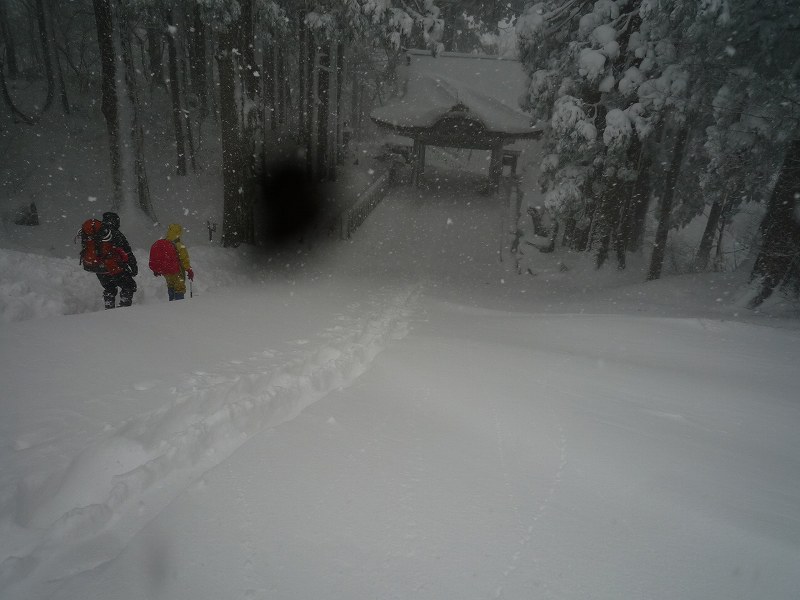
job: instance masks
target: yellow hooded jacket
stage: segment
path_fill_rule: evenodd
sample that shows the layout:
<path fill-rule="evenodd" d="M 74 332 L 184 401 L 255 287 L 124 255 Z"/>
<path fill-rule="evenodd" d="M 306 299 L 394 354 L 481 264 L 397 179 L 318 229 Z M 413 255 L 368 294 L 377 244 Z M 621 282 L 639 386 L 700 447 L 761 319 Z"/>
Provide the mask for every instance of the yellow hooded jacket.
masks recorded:
<path fill-rule="evenodd" d="M 181 272 L 173 275 L 165 275 L 165 277 L 168 287 L 179 293 L 184 293 L 186 290 L 185 277 L 185 272 L 191 269 L 190 260 L 187 248 L 180 239 L 182 232 L 182 227 L 178 224 L 169 224 L 165 238 L 174 244 L 178 253 L 179 261 L 181 265 Z"/>

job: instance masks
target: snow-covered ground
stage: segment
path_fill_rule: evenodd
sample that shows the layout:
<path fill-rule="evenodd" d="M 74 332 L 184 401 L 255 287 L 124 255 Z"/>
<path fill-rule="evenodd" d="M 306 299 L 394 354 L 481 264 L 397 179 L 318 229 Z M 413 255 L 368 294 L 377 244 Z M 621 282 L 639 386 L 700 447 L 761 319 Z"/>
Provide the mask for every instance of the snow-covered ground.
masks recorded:
<path fill-rule="evenodd" d="M 708 599 L 796 599 L 800 591 L 800 401 L 800 331 L 791 309 L 777 300 L 756 315 L 739 307 L 743 274 L 682 276 L 643 285 L 640 265 L 595 274 L 582 256 L 533 254 L 523 257 L 535 275 L 519 275 L 496 233 L 507 229 L 508 209 L 495 199 L 473 193 L 469 174 L 437 181 L 432 169 L 426 189 L 400 188 L 391 193 L 349 242 L 333 240 L 310 253 L 272 261 L 209 244 L 198 224 L 185 236 L 197 275 L 194 298 L 168 304 L 162 281 L 146 273 L 144 248 L 158 235 L 126 214 L 122 221 L 143 267 L 133 308 L 100 312 L 100 287 L 71 257 L 18 239 L 23 235 L 69 236 L 71 225 L 32 233 L 6 228 L 17 236 L 0 255 L 0 515 L 0 595 L 4 600 L 409 598 Z"/>

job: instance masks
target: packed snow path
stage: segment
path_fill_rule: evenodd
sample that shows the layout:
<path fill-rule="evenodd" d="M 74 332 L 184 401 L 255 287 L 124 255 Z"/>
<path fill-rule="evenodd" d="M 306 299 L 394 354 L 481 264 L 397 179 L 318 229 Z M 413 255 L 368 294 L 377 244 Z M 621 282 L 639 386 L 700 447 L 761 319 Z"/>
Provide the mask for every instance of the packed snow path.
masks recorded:
<path fill-rule="evenodd" d="M 356 598 L 655 598 L 796 598 L 800 541 L 798 360 L 800 333 L 715 319 L 586 314 L 585 301 L 540 282 L 499 295 L 493 308 L 490 289 L 503 276 L 496 247 L 485 241 L 504 223 L 480 195 L 444 200 L 403 189 L 385 201 L 332 269 L 293 281 L 219 291 L 182 303 L 145 304 L 124 310 L 11 323 L 3 328 L 0 501 L 0 595 L 5 599 L 77 599 Z"/>
<path fill-rule="evenodd" d="M 104 424 L 100 432 L 91 412 L 49 405 L 42 410 L 54 409 L 59 422 L 50 424 L 45 421 L 29 429 L 19 425 L 29 414 L 8 422 L 7 434 L 22 461 L 3 475 L 17 478 L 15 510 L 6 516 L 35 536 L 18 533 L 23 542 L 20 551 L 3 561 L 0 584 L 5 586 L 26 578 L 23 597 L 42 594 L 40 571 L 47 582 L 93 568 L 120 551 L 133 535 L 191 481 L 226 458 L 252 435 L 291 419 L 312 402 L 353 382 L 392 338 L 403 335 L 414 292 L 406 290 L 388 297 L 372 297 L 350 305 L 349 314 L 331 315 L 332 321 L 316 340 L 294 340 L 295 350 L 287 353 L 264 348 L 257 355 L 216 367 L 214 372 L 197 371 L 169 391 L 161 405 L 116 425 Z M 88 439 L 95 439 L 70 461 L 57 466 L 59 457 L 54 457 L 52 472 L 29 475 L 26 452 L 35 456 L 53 449 L 52 441 L 70 430 L 62 421 L 73 417 L 91 424 L 74 428 L 76 439 L 60 439 L 62 447 L 79 446 Z M 6 366 L 12 373 L 25 373 L 28 346 L 35 353 L 36 338 L 30 340 L 30 327 L 22 326 L 15 344 L 19 352 Z M 104 343 L 99 340 L 81 339 L 60 338 L 64 346 L 53 351 L 54 364 L 83 344 Z M 138 358 L 126 355 L 125 348 L 111 348 L 113 359 L 134 367 Z M 161 386 L 158 379 L 137 381 L 132 387 L 133 392 L 146 392 Z M 109 392 L 121 392 L 105 377 L 103 382 Z M 103 364 L 93 352 L 89 359 L 102 371 Z M 9 521 L 3 525 L 7 536 L 16 528 Z M 69 392 L 69 382 L 62 381 L 62 392 Z M 47 379 L 47 374 L 37 374 L 36 378 Z"/>

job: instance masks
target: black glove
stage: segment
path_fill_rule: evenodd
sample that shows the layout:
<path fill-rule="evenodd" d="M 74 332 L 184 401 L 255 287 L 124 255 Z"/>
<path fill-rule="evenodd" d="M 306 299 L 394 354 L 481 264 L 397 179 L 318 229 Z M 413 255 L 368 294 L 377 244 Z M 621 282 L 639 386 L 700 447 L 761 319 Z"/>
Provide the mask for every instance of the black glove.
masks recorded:
<path fill-rule="evenodd" d="M 133 277 L 137 276 L 138 272 L 138 268 L 136 264 L 132 263 L 128 262 L 130 263 L 126 263 L 125 268 L 128 273 Z"/>

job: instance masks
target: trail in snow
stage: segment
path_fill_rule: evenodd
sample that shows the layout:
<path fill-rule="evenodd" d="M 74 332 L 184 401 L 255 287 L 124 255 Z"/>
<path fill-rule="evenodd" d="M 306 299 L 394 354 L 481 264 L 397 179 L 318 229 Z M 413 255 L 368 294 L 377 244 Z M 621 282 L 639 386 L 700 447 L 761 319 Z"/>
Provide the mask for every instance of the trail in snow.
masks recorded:
<path fill-rule="evenodd" d="M 25 577 L 25 582 L 8 597 L 35 598 L 59 579 L 90 569 L 115 557 L 137 531 L 193 480 L 224 460 L 254 434 L 293 419 L 305 408 L 333 390 L 345 388 L 357 379 L 390 341 L 404 336 L 418 291 L 409 288 L 389 298 L 375 297 L 365 303 L 372 308 L 365 314 L 343 315 L 314 341 L 300 340 L 294 356 L 276 354 L 268 349 L 246 361 L 234 361 L 229 372 L 198 372 L 175 388 L 174 397 L 162 407 L 131 419 L 80 453 L 62 473 L 56 475 L 57 485 L 50 488 L 46 499 L 25 516 L 25 520 L 38 535 L 28 554 L 9 558 L 0 565 L 0 589 Z"/>
<path fill-rule="evenodd" d="M 505 580 L 522 566 L 527 566 L 521 558 L 526 554 L 534 567 L 538 566 L 537 556 L 531 556 L 530 546 L 535 534 L 536 524 L 544 515 L 556 494 L 563 477 L 564 469 L 567 463 L 567 441 L 565 432 L 557 414 L 552 408 L 548 408 L 552 421 L 556 426 L 559 435 L 556 450 L 559 456 L 558 467 L 552 475 L 550 483 L 543 486 L 545 490 L 541 497 L 529 498 L 514 490 L 514 480 L 518 477 L 518 473 L 512 473 L 509 463 L 509 457 L 505 447 L 510 436 L 503 425 L 493 401 L 492 411 L 497 442 L 497 451 L 503 475 L 504 485 L 516 519 L 519 536 L 518 546 L 510 548 L 511 555 L 503 569 L 502 575 Z M 494 598 L 504 597 L 504 588 L 501 584 L 494 592 Z M 550 598 L 550 592 L 546 583 L 542 583 L 542 591 Z M 522 506 L 534 500 L 535 506 Z"/>

